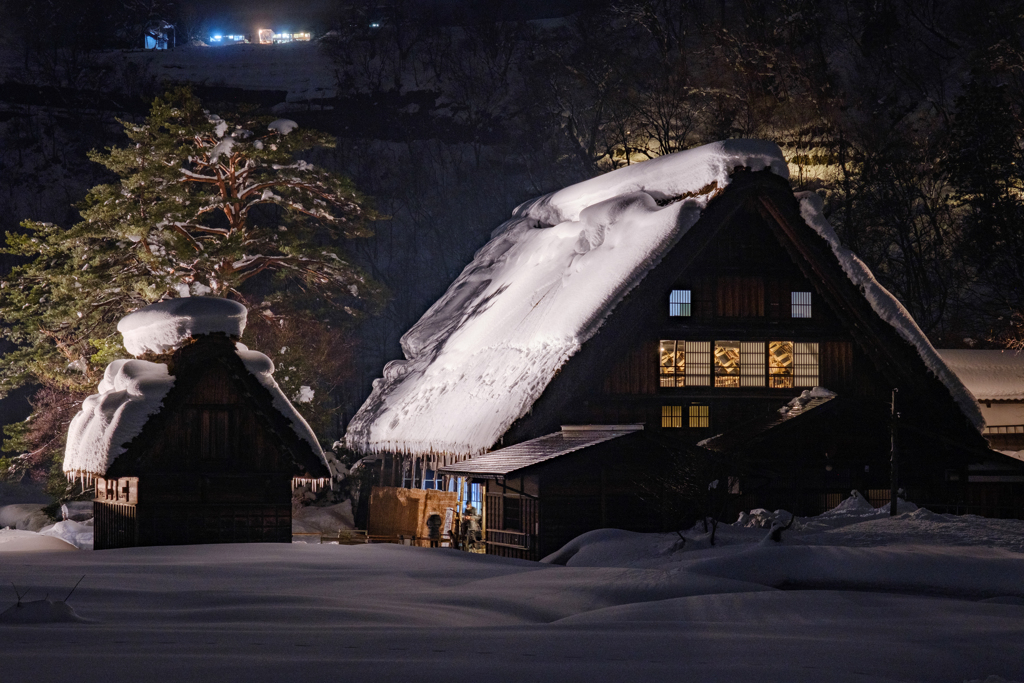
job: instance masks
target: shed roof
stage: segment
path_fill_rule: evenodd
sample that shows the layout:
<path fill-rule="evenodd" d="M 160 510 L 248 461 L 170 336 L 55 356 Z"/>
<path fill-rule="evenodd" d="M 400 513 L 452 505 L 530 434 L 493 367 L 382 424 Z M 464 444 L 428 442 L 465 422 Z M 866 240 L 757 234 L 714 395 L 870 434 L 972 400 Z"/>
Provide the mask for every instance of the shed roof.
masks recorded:
<path fill-rule="evenodd" d="M 700 442 L 700 446 L 716 452 L 728 452 L 751 443 L 772 430 L 800 417 L 810 414 L 831 402 L 837 396 L 831 392 L 814 395 L 810 391 L 794 399 L 785 406 L 770 415 L 741 424 L 724 433 Z"/>
<path fill-rule="evenodd" d="M 559 457 L 586 448 L 643 430 L 643 425 L 581 425 L 577 426 L 563 426 L 560 431 L 474 457 L 440 469 L 444 474 L 485 479 L 504 477 L 512 473 Z"/>

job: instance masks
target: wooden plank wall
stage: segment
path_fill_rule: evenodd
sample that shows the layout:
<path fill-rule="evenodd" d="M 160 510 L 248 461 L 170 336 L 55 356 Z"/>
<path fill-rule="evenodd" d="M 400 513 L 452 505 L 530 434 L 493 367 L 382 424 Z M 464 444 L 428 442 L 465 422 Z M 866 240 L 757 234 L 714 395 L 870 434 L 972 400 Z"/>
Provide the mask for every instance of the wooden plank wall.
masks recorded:
<path fill-rule="evenodd" d="M 603 388 L 606 395 L 625 394 L 656 394 L 658 389 L 658 340 L 647 340 L 630 350 L 625 357 L 614 365 L 606 375 Z"/>

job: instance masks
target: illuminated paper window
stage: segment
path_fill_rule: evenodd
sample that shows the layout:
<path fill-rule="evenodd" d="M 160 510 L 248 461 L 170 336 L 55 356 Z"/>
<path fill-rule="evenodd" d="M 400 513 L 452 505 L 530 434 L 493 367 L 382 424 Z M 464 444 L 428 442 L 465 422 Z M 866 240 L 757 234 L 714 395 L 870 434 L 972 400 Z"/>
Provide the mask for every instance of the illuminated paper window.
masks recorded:
<path fill-rule="evenodd" d="M 710 406 L 702 404 L 691 404 L 688 408 L 688 426 L 691 428 L 708 428 L 710 425 Z"/>
<path fill-rule="evenodd" d="M 661 340 L 659 347 L 659 370 L 661 387 L 680 387 L 685 386 L 685 342 L 673 340 Z"/>
<path fill-rule="evenodd" d="M 711 354 L 711 342 L 694 342 L 686 341 L 685 350 L 687 363 L 685 370 L 685 386 L 691 387 L 696 386 L 710 386 Z"/>
<path fill-rule="evenodd" d="M 793 387 L 794 362 L 793 341 L 771 341 L 769 345 L 768 361 L 769 388 L 789 388 Z"/>
<path fill-rule="evenodd" d="M 683 424 L 683 406 L 662 406 L 662 411 L 661 424 L 662 428 L 682 428 Z"/>
<path fill-rule="evenodd" d="M 715 387 L 740 387 L 740 341 L 716 341 L 714 351 L 714 365 Z"/>
<path fill-rule="evenodd" d="M 740 342 L 740 387 L 765 387 L 765 342 Z"/>

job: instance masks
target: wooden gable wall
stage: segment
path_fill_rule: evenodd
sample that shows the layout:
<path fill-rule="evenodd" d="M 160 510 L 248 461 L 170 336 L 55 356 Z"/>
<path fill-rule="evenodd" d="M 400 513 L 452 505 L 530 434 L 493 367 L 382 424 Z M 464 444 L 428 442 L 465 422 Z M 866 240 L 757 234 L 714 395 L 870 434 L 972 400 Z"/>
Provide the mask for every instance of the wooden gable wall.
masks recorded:
<path fill-rule="evenodd" d="M 787 182 L 768 173 L 742 173 L 705 211 L 701 219 L 619 305 L 597 334 L 565 365 L 527 416 L 513 425 L 502 442 L 507 445 L 557 430 L 561 423 L 644 423 L 648 429 L 661 429 L 664 406 L 703 403 L 711 409 L 707 428 L 666 430 L 692 443 L 776 410 L 808 386 L 784 388 L 694 386 L 667 388 L 660 385 L 658 347 L 661 340 L 809 341 L 818 344 L 818 384 L 859 402 L 860 419 L 884 431 L 887 427 L 888 403 L 893 386 L 900 386 L 907 415 L 944 432 L 947 445 L 959 439 L 971 447 L 981 443 L 943 385 L 931 375 L 916 352 L 879 318 L 839 267 L 827 244 L 804 224 Z M 692 295 L 690 317 L 669 317 L 668 298 L 672 289 L 688 289 Z M 790 291 L 812 291 L 812 317 L 796 319 L 790 315 Z M 859 444 L 852 438 L 849 447 L 852 452 Z"/>

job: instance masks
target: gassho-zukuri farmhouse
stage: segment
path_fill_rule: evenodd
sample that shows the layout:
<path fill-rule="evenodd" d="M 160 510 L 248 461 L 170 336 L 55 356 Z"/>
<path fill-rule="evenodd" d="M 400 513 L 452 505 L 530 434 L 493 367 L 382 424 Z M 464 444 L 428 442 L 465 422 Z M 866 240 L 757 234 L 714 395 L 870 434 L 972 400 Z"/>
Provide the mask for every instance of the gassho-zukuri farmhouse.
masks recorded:
<path fill-rule="evenodd" d="M 891 457 L 895 435 L 898 487 L 917 503 L 938 510 L 1018 517 L 1024 512 L 1024 462 L 989 448 L 978 403 L 931 345 L 907 311 L 838 240 L 814 193 L 793 193 L 782 151 L 770 142 L 732 139 L 629 166 L 521 204 L 401 341 L 405 359 L 390 361 L 346 431 L 346 445 L 362 454 L 380 488 L 457 492 L 461 507 L 469 503 L 482 512 L 486 552 L 532 559 L 543 557 L 580 533 L 603 526 L 643 531 L 677 529 L 708 513 L 723 518 L 740 510 L 784 508 L 800 515 L 818 515 L 858 488 L 877 506 L 889 502 L 893 479 Z"/>

